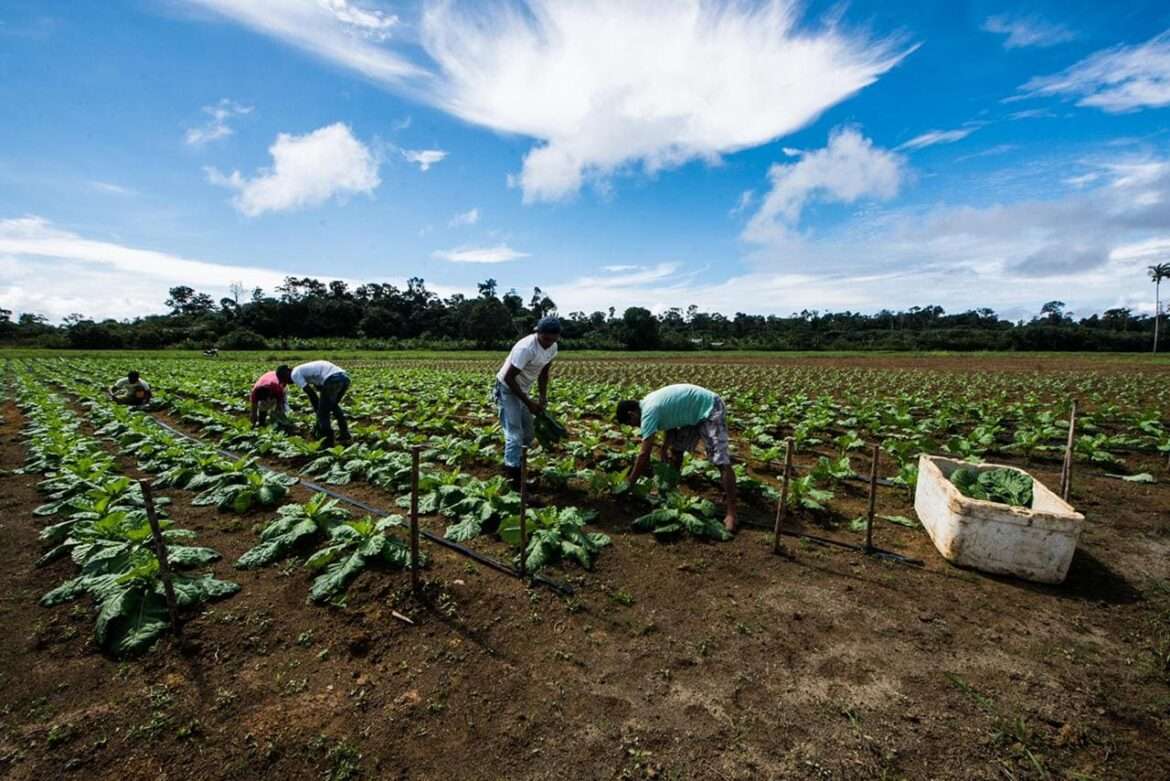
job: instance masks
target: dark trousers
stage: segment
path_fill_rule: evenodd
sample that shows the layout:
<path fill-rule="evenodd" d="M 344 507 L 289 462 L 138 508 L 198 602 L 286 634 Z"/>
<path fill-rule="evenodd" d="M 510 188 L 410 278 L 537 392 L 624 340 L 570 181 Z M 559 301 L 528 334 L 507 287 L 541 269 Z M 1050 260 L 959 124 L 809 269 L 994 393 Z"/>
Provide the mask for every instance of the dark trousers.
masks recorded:
<path fill-rule="evenodd" d="M 334 441 L 330 416 L 337 420 L 339 436 L 343 439 L 349 439 L 348 425 L 344 413 L 339 405 L 348 390 L 350 383 L 349 377 L 342 372 L 329 377 L 321 387 L 317 411 L 317 423 L 318 435 L 329 442 Z"/>

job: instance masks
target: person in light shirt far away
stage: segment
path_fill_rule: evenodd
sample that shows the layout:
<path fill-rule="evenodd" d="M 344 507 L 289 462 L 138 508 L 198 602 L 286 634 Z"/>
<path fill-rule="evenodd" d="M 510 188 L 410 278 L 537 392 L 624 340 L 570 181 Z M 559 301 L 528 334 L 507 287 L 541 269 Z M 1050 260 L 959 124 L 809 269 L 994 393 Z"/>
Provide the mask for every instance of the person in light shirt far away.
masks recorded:
<path fill-rule="evenodd" d="M 664 432 L 660 457 L 677 469 L 681 468 L 684 453 L 695 449 L 702 438 L 708 459 L 721 469 L 726 508 L 724 526 L 730 532 L 735 532 L 737 523 L 736 480 L 729 453 L 725 404 L 717 394 L 699 386 L 687 384 L 674 384 L 653 391 L 641 400 L 627 400 L 619 402 L 616 417 L 617 423 L 640 427 L 641 449 L 629 478 L 630 487 L 647 471 L 658 432 Z"/>
<path fill-rule="evenodd" d="M 317 434 L 323 441 L 325 447 L 332 447 L 334 443 L 331 417 L 337 420 L 339 440 L 343 444 L 349 444 L 351 440 L 345 415 L 339 404 L 350 386 L 350 379 L 346 372 L 339 367 L 325 360 L 320 360 L 300 364 L 289 370 L 286 366 L 277 370 L 278 381 L 286 385 L 291 381 L 304 390 L 316 414 Z"/>
<path fill-rule="evenodd" d="M 141 379 L 139 372 L 132 370 L 125 377 L 121 378 L 108 388 L 108 394 L 116 403 L 134 406 L 146 405 L 152 399 L 152 392 L 148 383 Z"/>
<path fill-rule="evenodd" d="M 498 408 L 501 425 L 505 437 L 504 472 L 514 487 L 519 488 L 522 448 L 531 444 L 535 434 L 534 416 L 543 412 L 547 405 L 550 365 L 557 354 L 561 328 L 560 321 L 554 317 L 544 317 L 538 322 L 534 333 L 519 340 L 513 347 L 497 374 L 493 394 Z M 538 399 L 531 398 L 530 391 L 534 381 L 538 389 Z"/>
<path fill-rule="evenodd" d="M 265 425 L 270 413 L 275 426 L 282 428 L 289 425 L 287 416 L 289 411 L 286 389 L 286 384 L 280 381 L 281 376 L 287 377 L 292 373 L 288 366 L 282 365 L 275 370 L 267 372 L 260 377 L 253 386 L 249 394 L 251 424 L 253 428 Z"/>

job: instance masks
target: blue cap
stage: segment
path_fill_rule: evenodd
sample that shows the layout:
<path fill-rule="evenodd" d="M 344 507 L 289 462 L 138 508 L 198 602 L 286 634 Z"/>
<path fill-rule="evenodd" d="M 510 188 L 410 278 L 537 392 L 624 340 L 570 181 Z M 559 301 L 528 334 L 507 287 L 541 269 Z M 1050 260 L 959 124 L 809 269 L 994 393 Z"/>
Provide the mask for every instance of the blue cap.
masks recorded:
<path fill-rule="evenodd" d="M 560 334 L 562 329 L 560 321 L 557 317 L 547 316 L 540 319 L 537 324 L 535 330 L 537 333 Z"/>

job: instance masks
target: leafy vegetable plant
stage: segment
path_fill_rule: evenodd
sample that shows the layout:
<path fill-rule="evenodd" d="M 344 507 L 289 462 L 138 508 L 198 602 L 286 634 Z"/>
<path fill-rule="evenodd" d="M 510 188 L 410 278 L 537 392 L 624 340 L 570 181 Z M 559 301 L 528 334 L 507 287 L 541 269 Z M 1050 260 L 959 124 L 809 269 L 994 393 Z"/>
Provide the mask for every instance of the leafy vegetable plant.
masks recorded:
<path fill-rule="evenodd" d="M 532 573 L 550 564 L 567 559 L 575 561 L 586 569 L 592 569 L 594 559 L 601 549 L 610 544 L 611 540 L 607 535 L 597 532 L 591 533 L 584 530 L 585 525 L 595 517 L 594 513 L 582 511 L 575 507 L 547 507 L 536 509 L 527 515 L 528 541 L 525 557 L 526 572 Z M 519 516 L 514 514 L 503 521 L 499 529 L 500 538 L 514 546 L 520 546 L 521 540 Z"/>
<path fill-rule="evenodd" d="M 350 515 L 348 511 L 338 506 L 338 501 L 318 492 L 305 504 L 286 505 L 279 508 L 278 517 L 261 531 L 261 543 L 244 553 L 236 563 L 236 568 L 249 569 L 265 566 L 288 556 L 293 549 L 308 542 L 326 538 L 337 525 L 349 519 Z"/>
<path fill-rule="evenodd" d="M 672 492 L 664 495 L 662 506 L 636 519 L 633 523 L 633 530 L 641 532 L 651 532 L 659 539 L 672 539 L 685 532 L 697 537 L 725 541 L 731 539 L 732 535 L 724 527 L 714 504 L 708 500 L 695 497 L 679 492 Z"/>
<path fill-rule="evenodd" d="M 1033 480 L 1024 473 L 1010 469 L 991 469 L 980 472 L 967 468 L 961 468 L 954 471 L 950 477 L 951 482 L 966 496 L 977 499 L 1022 507 L 1031 507 L 1033 499 Z"/>
<path fill-rule="evenodd" d="M 311 557 L 304 566 L 319 573 L 312 583 L 310 598 L 317 603 L 339 597 L 360 574 L 368 569 L 401 569 L 409 566 L 410 556 L 408 547 L 401 541 L 384 533 L 389 529 L 404 524 L 400 516 L 389 516 L 379 519 L 367 516 L 341 523 L 331 529 L 329 544 Z"/>

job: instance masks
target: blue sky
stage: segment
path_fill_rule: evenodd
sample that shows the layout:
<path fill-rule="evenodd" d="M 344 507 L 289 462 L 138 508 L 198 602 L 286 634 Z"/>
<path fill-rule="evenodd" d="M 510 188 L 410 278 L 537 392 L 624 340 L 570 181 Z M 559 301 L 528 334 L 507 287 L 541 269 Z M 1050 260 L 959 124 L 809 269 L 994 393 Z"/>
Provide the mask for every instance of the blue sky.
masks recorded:
<path fill-rule="evenodd" d="M 1053 298 L 1080 315 L 1120 305 L 1151 313 L 1153 292 L 1144 267 L 1170 258 L 1170 9 L 1165 3 L 817 2 L 532 0 L 392 2 L 388 0 L 138 0 L 103 3 L 8 0 L 0 18 L 0 306 L 18 312 L 123 317 L 162 310 L 168 286 L 185 283 L 222 297 L 232 282 L 271 289 L 286 274 L 396 283 L 418 275 L 440 293 L 471 292 L 487 276 L 527 294 L 540 284 L 566 312 L 638 305 L 785 314 L 803 309 L 868 311 L 939 303 L 951 312 L 986 305 L 1009 317 L 1028 317 Z"/>

